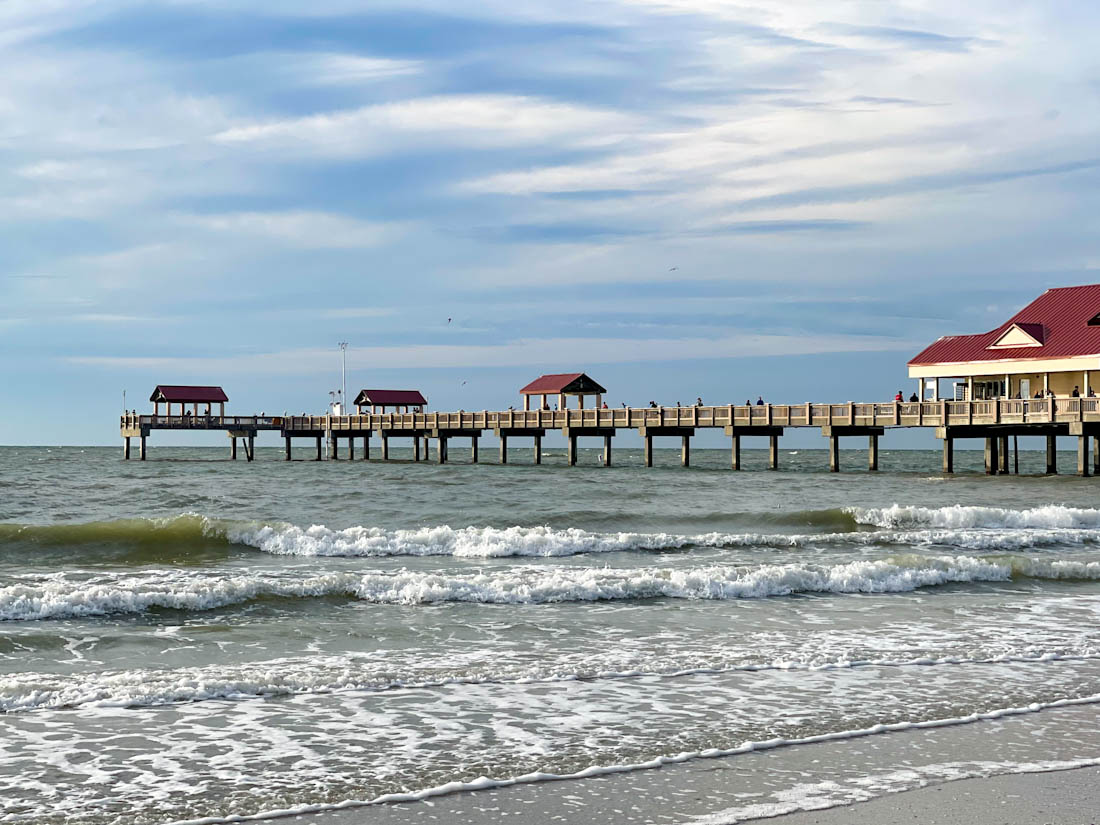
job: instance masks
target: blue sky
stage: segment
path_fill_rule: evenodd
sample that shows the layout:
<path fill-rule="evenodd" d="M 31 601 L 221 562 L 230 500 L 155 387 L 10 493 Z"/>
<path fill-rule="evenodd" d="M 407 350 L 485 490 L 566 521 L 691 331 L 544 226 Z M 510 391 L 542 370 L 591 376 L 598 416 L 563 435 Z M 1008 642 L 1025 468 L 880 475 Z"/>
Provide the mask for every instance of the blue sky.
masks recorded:
<path fill-rule="evenodd" d="M 0 443 L 116 444 L 122 390 L 140 410 L 155 383 L 222 383 L 236 412 L 321 410 L 339 381 L 338 341 L 348 341 L 349 386 L 419 387 L 437 409 L 503 408 L 518 401 L 516 389 L 541 372 L 588 370 L 610 389 L 611 403 L 736 402 L 762 394 L 775 402 L 890 399 L 899 386 L 910 392 L 905 360 L 938 335 L 990 329 L 1046 287 L 1100 281 L 1100 61 L 1095 48 L 1100 8 L 1079 2 L 724 2 L 705 0 L 311 2 L 8 0 L 0 6 Z M 925 444 L 925 437 L 896 435 L 888 444 Z"/>

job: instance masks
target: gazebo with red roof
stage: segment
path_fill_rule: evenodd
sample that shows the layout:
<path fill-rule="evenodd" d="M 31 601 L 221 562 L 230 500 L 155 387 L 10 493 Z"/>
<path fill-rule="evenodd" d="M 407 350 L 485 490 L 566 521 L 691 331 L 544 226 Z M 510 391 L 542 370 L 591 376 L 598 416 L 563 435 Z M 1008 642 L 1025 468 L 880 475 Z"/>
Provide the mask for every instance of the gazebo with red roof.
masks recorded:
<path fill-rule="evenodd" d="M 185 405 L 192 405 L 193 416 L 198 417 L 199 413 L 198 408 L 201 403 L 206 405 L 205 415 L 210 416 L 212 412 L 212 403 L 218 403 L 220 408 L 219 416 L 224 417 L 224 406 L 228 399 L 227 395 L 220 386 L 163 385 L 157 385 L 150 397 L 150 401 L 154 403 L 154 415 L 160 415 L 159 406 L 161 402 L 166 403 L 168 417 L 172 416 L 172 405 L 176 403 L 180 404 L 180 416 L 184 415 Z"/>
<path fill-rule="evenodd" d="M 541 409 L 549 409 L 547 399 L 549 395 L 558 395 L 558 408 L 562 410 L 566 409 L 566 396 L 574 396 L 578 398 L 579 408 L 584 409 L 584 396 L 595 395 L 596 407 L 601 407 L 602 396 L 607 390 L 584 373 L 551 374 L 543 375 L 522 388 L 520 392 L 524 399 L 524 410 L 530 410 L 530 398 L 534 395 L 542 395 Z"/>
<path fill-rule="evenodd" d="M 939 400 L 938 383 L 941 378 L 966 379 L 957 384 L 956 395 L 962 400 L 1013 398 L 1092 396 L 1091 374 L 1100 369 L 1100 284 L 1049 289 L 994 330 L 982 334 L 944 336 L 908 362 L 909 376 L 921 382 L 919 398 L 924 399 L 924 382 L 934 383 L 934 400 Z"/>
<path fill-rule="evenodd" d="M 423 412 L 428 401 L 418 390 L 394 390 L 362 389 L 354 401 L 360 415 L 364 413 L 364 407 L 370 407 L 373 413 L 385 412 L 388 407 L 396 411 L 400 410 L 406 413 L 412 408 L 412 412 Z"/>

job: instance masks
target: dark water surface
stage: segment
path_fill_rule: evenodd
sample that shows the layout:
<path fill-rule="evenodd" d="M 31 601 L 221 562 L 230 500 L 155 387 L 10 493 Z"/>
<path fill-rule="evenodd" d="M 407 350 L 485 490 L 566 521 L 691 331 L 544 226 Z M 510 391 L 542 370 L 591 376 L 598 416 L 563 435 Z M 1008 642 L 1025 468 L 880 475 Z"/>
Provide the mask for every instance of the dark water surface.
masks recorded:
<path fill-rule="evenodd" d="M 551 449 L 542 467 L 529 466 L 530 451 L 512 449 L 507 467 L 466 464 L 456 443 L 450 465 L 367 462 L 283 462 L 280 450 L 258 449 L 256 463 L 225 461 L 225 450 L 153 448 L 150 461 L 123 463 L 116 448 L 2 448 L 0 457 L 0 822 L 158 823 L 332 804 L 473 781 L 590 772 L 759 743 L 1031 708 L 1100 695 L 1100 479 L 980 476 L 981 453 L 958 452 L 956 477 L 941 477 L 937 452 L 883 451 L 880 474 L 867 474 L 865 453 L 845 452 L 849 473 L 828 474 L 823 450 L 783 451 L 780 472 L 765 472 L 766 452 L 744 451 L 745 473 L 730 472 L 727 451 L 695 450 L 691 470 L 678 468 L 678 451 L 659 451 L 654 469 L 642 469 L 640 450 L 617 450 L 613 468 L 598 467 L 599 451 L 581 451 L 581 467 L 565 468 L 563 451 Z M 1077 726 L 1077 738 L 1058 749 L 1061 762 L 1097 757 L 1100 739 Z M 1038 737 L 1031 753 L 1025 739 L 1005 766 L 1041 764 L 1050 748 Z M 1021 472 L 1041 472 L 1043 455 L 1023 453 Z"/>

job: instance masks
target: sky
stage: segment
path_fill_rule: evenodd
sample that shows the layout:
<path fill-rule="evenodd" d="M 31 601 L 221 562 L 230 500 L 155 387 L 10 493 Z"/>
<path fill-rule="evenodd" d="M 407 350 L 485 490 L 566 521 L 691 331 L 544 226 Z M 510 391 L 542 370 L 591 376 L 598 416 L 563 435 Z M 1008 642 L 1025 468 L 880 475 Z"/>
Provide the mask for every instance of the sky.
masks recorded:
<path fill-rule="evenodd" d="M 340 380 L 339 342 L 347 341 L 348 394 L 364 387 L 420 388 L 434 409 L 502 409 L 520 402 L 517 389 L 541 373 L 585 370 L 608 388 L 610 404 L 738 403 L 761 395 L 773 402 L 889 400 L 913 389 L 905 362 L 937 336 L 990 330 L 1047 287 L 1100 282 L 1100 5 L 1078 2 L 769 0 L 482 0 L 474 5 L 443 1 L 4 0 L 0 13 L 0 444 L 118 444 L 117 416 L 124 406 L 144 411 L 156 383 L 222 384 L 236 413 L 323 411 Z M 934 446 L 930 434 L 889 434 L 885 446 Z M 201 443 L 200 436 L 156 434 L 153 443 Z M 821 435 L 805 431 L 793 439 L 816 447 Z"/>

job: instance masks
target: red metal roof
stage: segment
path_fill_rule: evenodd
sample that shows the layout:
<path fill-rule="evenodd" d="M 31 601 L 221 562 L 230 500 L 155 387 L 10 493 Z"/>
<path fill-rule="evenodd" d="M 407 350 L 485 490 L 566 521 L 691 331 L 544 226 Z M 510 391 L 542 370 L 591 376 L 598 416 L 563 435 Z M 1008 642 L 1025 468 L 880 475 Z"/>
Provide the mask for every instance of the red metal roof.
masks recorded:
<path fill-rule="evenodd" d="M 212 403 L 227 402 L 228 398 L 222 388 L 217 386 L 157 385 L 150 398 L 154 402 L 159 401 L 193 403 Z"/>
<path fill-rule="evenodd" d="M 544 374 L 520 390 L 520 394 L 553 394 L 571 392 L 575 393 L 580 392 L 593 394 L 607 392 L 604 388 L 584 373 Z"/>
<path fill-rule="evenodd" d="M 909 365 L 924 365 L 969 362 L 1060 358 L 1100 355 L 1100 325 L 1091 326 L 1089 322 L 1100 314 L 1100 284 L 1049 289 L 1000 326 L 990 332 L 974 335 L 944 336 L 909 361 Z M 989 348 L 1014 324 L 1043 344 L 1039 347 Z"/>
<path fill-rule="evenodd" d="M 393 390 L 363 389 L 355 399 L 355 405 L 405 406 L 419 406 L 426 405 L 427 400 L 418 390 Z"/>

